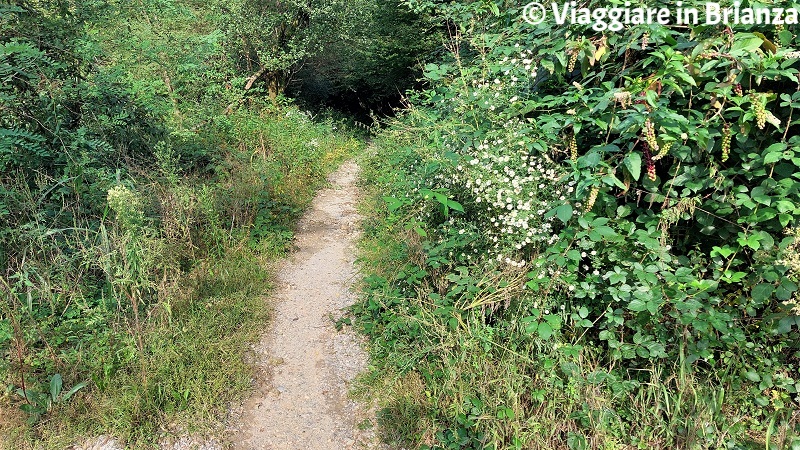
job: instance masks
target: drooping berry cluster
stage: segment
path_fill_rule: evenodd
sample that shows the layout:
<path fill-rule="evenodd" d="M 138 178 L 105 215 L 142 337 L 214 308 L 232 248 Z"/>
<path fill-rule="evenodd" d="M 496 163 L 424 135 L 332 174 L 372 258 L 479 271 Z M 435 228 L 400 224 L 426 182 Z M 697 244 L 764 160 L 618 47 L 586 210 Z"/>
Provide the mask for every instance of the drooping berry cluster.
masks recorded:
<path fill-rule="evenodd" d="M 668 142 L 663 145 L 659 151 L 652 159 L 653 161 L 657 161 L 665 157 L 669 152 L 670 151 L 673 144 L 672 142 Z"/>
<path fill-rule="evenodd" d="M 729 156 L 732 137 L 731 125 L 726 122 L 723 128 L 722 139 L 722 156 L 721 161 L 724 162 L 728 161 Z"/>
<path fill-rule="evenodd" d="M 750 97 L 758 128 L 763 130 L 766 124 L 767 119 L 767 115 L 764 95 L 755 92 L 751 92 Z"/>
<path fill-rule="evenodd" d="M 650 35 L 649 32 L 645 32 L 642 36 L 641 47 L 642 50 L 646 50 L 649 44 Z"/>
<path fill-rule="evenodd" d="M 741 84 L 736 84 L 733 89 L 735 94 L 740 97 L 743 96 L 743 89 Z"/>
<path fill-rule="evenodd" d="M 578 149 L 577 142 L 576 138 L 574 134 L 569 134 L 567 137 L 567 141 L 570 153 L 571 160 L 574 162 L 577 162 L 578 156 Z"/>
<path fill-rule="evenodd" d="M 570 73 L 574 71 L 577 61 L 579 57 L 579 49 L 576 48 L 570 51 L 570 59 L 568 63 L 568 68 L 567 66 L 568 73 Z"/>
<path fill-rule="evenodd" d="M 657 140 L 655 131 L 655 127 L 653 123 L 649 117 L 645 122 L 644 132 L 646 141 L 651 151 L 658 152 L 659 150 L 659 146 Z"/>
<path fill-rule="evenodd" d="M 657 178 L 654 160 L 652 157 L 650 150 L 650 146 L 647 142 L 643 146 L 644 151 L 643 152 L 645 157 L 645 161 L 647 172 L 647 176 L 650 181 L 655 182 Z"/>
<path fill-rule="evenodd" d="M 591 211 L 593 207 L 596 202 L 599 192 L 599 187 L 595 186 L 591 190 L 588 198 L 586 203 L 586 207 L 585 211 L 587 212 Z"/>

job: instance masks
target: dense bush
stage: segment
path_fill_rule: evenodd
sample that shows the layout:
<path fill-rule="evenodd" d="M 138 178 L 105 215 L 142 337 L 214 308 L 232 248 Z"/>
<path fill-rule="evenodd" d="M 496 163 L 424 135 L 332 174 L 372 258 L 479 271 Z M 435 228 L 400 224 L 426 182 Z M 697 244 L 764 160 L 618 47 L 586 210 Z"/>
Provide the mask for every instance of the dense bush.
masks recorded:
<path fill-rule="evenodd" d="M 375 348 L 403 378 L 417 371 L 424 381 L 431 419 L 440 433 L 419 438 L 449 448 L 585 446 L 734 447 L 752 439 L 789 444 L 788 432 L 797 425 L 800 316 L 797 305 L 796 228 L 800 201 L 797 177 L 798 40 L 793 26 L 629 26 L 618 32 L 597 32 L 586 26 L 528 25 L 514 2 L 413 2 L 410 6 L 436 14 L 451 27 L 450 56 L 425 68 L 432 88 L 413 97 L 411 111 L 385 145 L 392 162 L 379 167 L 400 167 L 399 175 L 380 175 L 392 226 L 415 232 L 403 242 L 374 231 L 401 251 L 374 258 L 399 258 L 405 263 L 400 273 L 382 270 L 366 281 L 373 294 L 359 308 L 363 327 L 381 344 Z M 696 424 L 680 416 L 696 415 Z"/>

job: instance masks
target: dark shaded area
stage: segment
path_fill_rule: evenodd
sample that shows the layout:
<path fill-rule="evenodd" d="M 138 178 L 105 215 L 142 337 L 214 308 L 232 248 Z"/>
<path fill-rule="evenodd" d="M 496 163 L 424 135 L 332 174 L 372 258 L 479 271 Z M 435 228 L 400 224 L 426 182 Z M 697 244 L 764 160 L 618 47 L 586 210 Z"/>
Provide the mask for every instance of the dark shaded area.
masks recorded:
<path fill-rule="evenodd" d="M 380 0 L 375 2 L 366 24 L 348 41 L 330 42 L 322 52 L 304 62 L 287 91 L 287 95 L 296 99 L 310 108 L 331 108 L 352 116 L 357 120 L 366 123 L 372 123 L 370 116 L 392 116 L 397 108 L 401 107 L 403 95 L 409 90 L 421 88 L 422 67 L 424 62 L 435 59 L 441 48 L 442 36 L 441 24 L 428 17 L 411 12 L 395 2 L 388 0 Z"/>

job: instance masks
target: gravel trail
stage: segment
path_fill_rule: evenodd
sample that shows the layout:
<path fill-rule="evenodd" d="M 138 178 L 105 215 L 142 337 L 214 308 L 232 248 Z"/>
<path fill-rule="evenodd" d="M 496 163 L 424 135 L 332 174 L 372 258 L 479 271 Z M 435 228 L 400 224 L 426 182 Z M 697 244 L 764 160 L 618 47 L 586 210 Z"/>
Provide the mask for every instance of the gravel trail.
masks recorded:
<path fill-rule="evenodd" d="M 332 320 L 342 315 L 342 309 L 352 304 L 355 298 L 351 288 L 356 273 L 354 268 L 355 250 L 360 218 L 356 210 L 358 165 L 349 161 L 329 177 L 332 186 L 319 192 L 310 208 L 300 222 L 296 236 L 297 249 L 278 272 L 271 329 L 255 349 L 258 375 L 256 392 L 243 404 L 238 421 L 235 416 L 229 429 L 233 448 L 239 450 L 329 449 L 333 450 L 370 448 L 375 437 L 372 432 L 358 430 L 358 424 L 369 416 L 364 407 L 347 398 L 348 384 L 366 367 L 367 358 L 358 341 L 351 331 L 337 331 Z"/>
<path fill-rule="evenodd" d="M 354 265 L 360 218 L 356 210 L 358 165 L 348 161 L 328 178 L 331 187 L 321 190 L 299 224 L 295 242 L 297 249 L 280 267 L 277 276 L 277 288 L 272 297 L 274 305 L 271 327 L 254 349 L 254 363 L 256 367 L 255 392 L 243 404 L 232 409 L 225 437 L 178 436 L 161 439 L 158 447 L 162 450 L 337 450 L 381 448 L 372 430 L 360 430 L 358 425 L 374 416 L 366 407 L 347 398 L 349 384 L 367 366 L 367 357 L 352 329 L 337 331 L 332 320 L 341 316 L 342 310 L 354 302 L 355 296 L 351 289 L 356 273 Z M 111 436 L 99 436 L 73 448 L 77 450 L 122 450 L 123 446 Z"/>

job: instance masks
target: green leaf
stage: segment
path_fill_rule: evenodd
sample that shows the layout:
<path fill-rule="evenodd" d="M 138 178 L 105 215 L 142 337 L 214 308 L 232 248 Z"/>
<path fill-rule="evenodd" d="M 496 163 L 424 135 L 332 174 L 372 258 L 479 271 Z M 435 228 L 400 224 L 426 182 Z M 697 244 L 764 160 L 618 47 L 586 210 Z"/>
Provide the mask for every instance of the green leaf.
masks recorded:
<path fill-rule="evenodd" d="M 751 291 L 751 295 L 754 301 L 761 303 L 763 303 L 769 299 L 775 289 L 773 285 L 766 283 L 762 283 L 755 286 Z"/>
<path fill-rule="evenodd" d="M 726 245 L 727 246 L 720 247 L 716 246 L 712 247 L 711 257 L 712 256 L 718 255 L 726 259 L 735 252 L 734 251 L 734 250 L 729 247 Z"/>
<path fill-rule="evenodd" d="M 792 296 L 793 293 L 797 290 L 798 286 L 793 282 L 785 278 L 775 290 L 775 295 L 778 300 L 785 301 L 789 300 Z"/>
<path fill-rule="evenodd" d="M 761 378 L 759 374 L 753 370 L 749 370 L 745 372 L 745 376 L 749 381 L 754 382 L 760 382 Z"/>
<path fill-rule="evenodd" d="M 573 214 L 573 207 L 569 204 L 565 204 L 556 208 L 556 215 L 562 222 L 566 224 L 571 218 Z"/>
<path fill-rule="evenodd" d="M 672 75 L 681 79 L 681 81 L 682 81 L 691 86 L 697 86 L 697 84 L 693 77 L 687 73 L 679 70 L 678 70 L 671 72 L 671 76 Z"/>
<path fill-rule="evenodd" d="M 632 152 L 627 155 L 624 161 L 625 168 L 627 168 L 633 179 L 638 181 L 641 175 L 642 159 L 641 155 L 637 152 Z"/>
<path fill-rule="evenodd" d="M 383 200 L 387 203 L 387 207 L 390 212 L 394 212 L 400 208 L 405 204 L 402 200 L 392 197 L 383 197 Z"/>
<path fill-rule="evenodd" d="M 608 330 L 603 330 L 599 333 L 598 337 L 600 340 L 604 340 L 611 341 L 615 340 L 615 336 L 613 332 Z"/>
<path fill-rule="evenodd" d="M 464 208 L 463 207 L 460 203 L 450 199 L 446 199 L 446 206 L 453 210 L 458 211 L 463 213 L 464 212 Z"/>
<path fill-rule="evenodd" d="M 543 323 L 540 323 L 537 330 L 539 335 L 543 340 L 547 340 L 552 336 L 553 332 L 553 330 L 551 326 L 546 322 L 541 322 Z"/>
<path fill-rule="evenodd" d="M 758 251 L 761 247 L 760 241 L 762 236 L 755 234 L 750 234 L 749 236 L 745 236 L 743 233 L 739 233 L 739 237 L 736 241 L 743 247 L 748 247 L 752 249 Z"/>
<path fill-rule="evenodd" d="M 628 308 L 633 311 L 637 312 L 641 312 L 647 310 L 647 306 L 646 302 L 642 300 L 637 298 L 638 299 L 634 299 L 629 303 Z"/>
<path fill-rule="evenodd" d="M 617 235 L 617 233 L 611 227 L 607 226 L 600 226 L 594 229 L 600 236 L 605 237 L 612 237 Z"/>
<path fill-rule="evenodd" d="M 553 330 L 557 330 L 561 328 L 561 321 L 562 319 L 560 315 L 554 314 L 544 315 L 546 322 L 550 325 Z"/>
<path fill-rule="evenodd" d="M 747 274 L 744 272 L 735 272 L 731 270 L 726 270 L 723 275 L 723 280 L 729 283 L 737 283 L 741 281 Z"/>
<path fill-rule="evenodd" d="M 579 157 L 578 162 L 578 167 L 581 168 L 594 167 L 599 164 L 602 158 L 600 152 L 593 150 L 585 155 Z"/>
<path fill-rule="evenodd" d="M 754 52 L 761 47 L 763 43 L 762 39 L 750 33 L 744 33 L 737 35 L 737 39 L 738 38 L 731 48 L 731 53 L 738 52 L 745 54 Z"/>
<path fill-rule="evenodd" d="M 781 152 L 770 152 L 772 153 L 767 153 L 765 157 L 764 158 L 764 164 L 771 164 L 775 163 L 779 161 L 783 158 L 783 153 Z"/>
<path fill-rule="evenodd" d="M 87 386 L 88 386 L 88 382 L 84 381 L 84 382 L 79 383 L 74 386 L 65 394 L 64 395 L 62 401 L 66 401 L 68 400 L 76 393 Z"/>
<path fill-rule="evenodd" d="M 546 59 L 542 59 L 540 63 L 542 67 L 549 71 L 551 73 L 555 72 L 555 67 L 554 63 L 550 60 L 545 58 Z"/>
<path fill-rule="evenodd" d="M 800 330 L 800 317 L 796 316 L 792 316 L 790 317 L 786 317 L 781 319 L 778 324 L 776 331 L 778 334 L 786 334 L 791 332 L 793 326 L 797 326 Z"/>
<path fill-rule="evenodd" d="M 795 210 L 795 206 L 793 202 L 786 200 L 780 200 L 776 202 L 775 207 L 780 213 L 789 213 L 794 211 Z"/>
<path fill-rule="evenodd" d="M 765 154 L 768 153 L 778 152 L 781 153 L 787 149 L 787 144 L 785 143 L 780 142 L 770 145 L 764 152 Z"/>
<path fill-rule="evenodd" d="M 751 195 L 752 199 L 758 203 L 768 206 L 771 205 L 772 198 L 766 194 L 766 189 L 761 186 L 757 186 L 751 191 Z"/>
<path fill-rule="evenodd" d="M 601 178 L 601 179 L 605 184 L 611 186 L 615 186 L 623 190 L 627 189 L 627 188 L 624 183 L 617 178 L 616 176 L 612 175 L 606 175 Z"/>
<path fill-rule="evenodd" d="M 50 394 L 53 401 L 57 400 L 61 392 L 63 381 L 61 374 L 56 374 L 51 378 L 50 385 Z"/>

